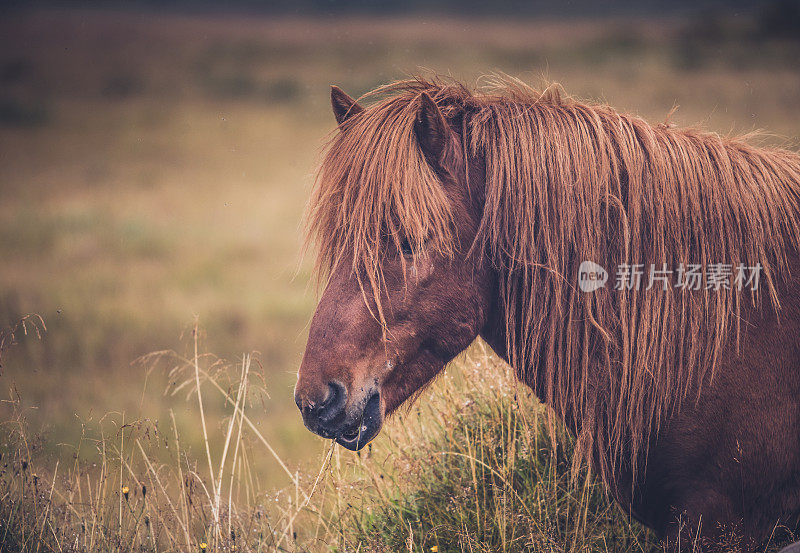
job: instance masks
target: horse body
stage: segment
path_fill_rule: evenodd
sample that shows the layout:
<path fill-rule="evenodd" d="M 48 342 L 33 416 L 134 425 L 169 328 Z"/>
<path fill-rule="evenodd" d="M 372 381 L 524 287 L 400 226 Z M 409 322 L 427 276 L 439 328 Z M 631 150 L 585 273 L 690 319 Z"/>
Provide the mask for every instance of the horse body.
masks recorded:
<path fill-rule="evenodd" d="M 677 528 L 676 515 L 683 515 L 686 523 L 703 524 L 702 534 L 711 536 L 714 542 L 724 541 L 724 534 L 747 536 L 751 548 L 788 529 L 795 531 L 800 520 L 800 281 L 794 281 L 782 287 L 782 309 L 779 317 L 774 312 L 750 310 L 738 355 L 732 346 L 725 353 L 713 379 L 704 384 L 698 400 L 685 404 L 669 421 L 654 443 L 633 509 L 641 514 L 642 520 L 674 541 Z M 795 276 L 800 264 L 795 263 Z"/>
<path fill-rule="evenodd" d="M 557 88 L 539 94 L 516 82 L 505 82 L 497 94 L 475 95 L 459 85 L 413 80 L 378 90 L 389 97 L 366 109 L 334 87 L 331 98 L 340 128 L 329 147 L 311 203 L 310 234 L 319 244 L 318 269 L 329 278 L 312 323 L 294 397 L 309 429 L 350 449 L 359 450 L 378 433 L 385 417 L 418 392 L 480 334 L 577 436 L 576 461 L 595 466 L 623 509 L 657 531 L 674 548 L 735 542 L 745 550 L 767 540 L 780 524 L 795 530 L 800 512 L 800 291 L 797 253 L 800 240 L 800 156 L 784 150 L 769 150 L 695 131 L 653 126 L 605 107 L 563 100 Z M 601 288 L 587 293 L 576 288 L 578 265 L 588 259 L 612 270 L 624 263 L 763 265 L 762 290 L 744 290 L 731 286 L 700 290 Z"/>
<path fill-rule="evenodd" d="M 746 322 L 739 353 L 732 345 L 725 351 L 717 373 L 703 385 L 697 398 L 683 405 L 658 433 L 648 449 L 644 469 L 634 474 L 628 465 L 620 466 L 608 483 L 613 495 L 627 513 L 656 531 L 665 542 L 681 550 L 695 543 L 699 534 L 710 543 L 727 543 L 738 536 L 749 541 L 738 546 L 747 549 L 780 537 L 786 529 L 795 530 L 800 520 L 800 280 L 796 279 L 781 287 L 782 307 L 780 318 L 774 312 L 748 309 L 742 315 Z M 496 312 L 480 335 L 502 359 L 509 360 L 502 314 Z M 540 382 L 527 382 L 541 399 L 547 393 Z M 792 274 L 800 276 L 800 261 L 794 260 Z M 566 426 L 581 426 L 573 417 Z"/>

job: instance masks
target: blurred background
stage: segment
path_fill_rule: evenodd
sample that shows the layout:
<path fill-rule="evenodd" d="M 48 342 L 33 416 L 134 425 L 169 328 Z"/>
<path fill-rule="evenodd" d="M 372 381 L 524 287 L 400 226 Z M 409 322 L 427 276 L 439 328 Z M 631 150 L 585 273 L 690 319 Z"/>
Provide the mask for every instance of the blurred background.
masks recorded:
<path fill-rule="evenodd" d="M 48 328 L 40 339 L 24 335 L 2 358 L 0 417 L 6 420 L 18 408 L 42 439 L 43 454 L 61 457 L 104 416 L 165 423 L 172 409 L 187 445 L 200 455 L 202 439 L 197 420 L 165 368 L 134 362 L 144 353 L 167 349 L 192 353 L 192 327 L 197 318 L 202 329 L 200 347 L 234 362 L 245 352 L 257 351 L 263 391 L 250 415 L 292 470 L 316 458 L 325 444 L 304 429 L 291 397 L 293 385 L 317 295 L 310 277 L 311 254 L 301 259 L 301 217 L 321 148 L 334 123 L 329 104 L 329 84 L 337 84 L 355 97 L 381 84 L 419 72 L 450 75 L 474 87 L 484 74 L 500 70 L 537 85 L 558 80 L 571 95 L 602 101 L 661 123 L 676 106 L 671 123 L 694 124 L 722 133 L 768 130 L 767 141 L 794 148 L 800 133 L 800 3 L 631 2 L 411 1 L 248 1 L 219 3 L 184 1 L 171 2 L 7 3 L 0 17 L 0 327 L 11 325 L 28 312 L 40 314 Z M 264 483 L 285 485 L 286 475 L 265 457 L 258 468 Z"/>

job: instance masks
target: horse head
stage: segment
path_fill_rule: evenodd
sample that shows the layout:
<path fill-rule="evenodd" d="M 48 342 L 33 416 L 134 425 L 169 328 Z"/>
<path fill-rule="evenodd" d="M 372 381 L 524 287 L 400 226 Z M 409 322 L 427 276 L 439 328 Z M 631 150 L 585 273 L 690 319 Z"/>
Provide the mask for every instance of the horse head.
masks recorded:
<path fill-rule="evenodd" d="M 479 252 L 472 248 L 481 217 L 480 191 L 466 187 L 470 177 L 477 179 L 481 170 L 466 159 L 456 120 L 448 120 L 432 98 L 423 91 L 409 101 L 384 103 L 365 109 L 338 88 L 332 87 L 332 104 L 339 128 L 329 147 L 311 204 L 310 223 L 328 279 L 311 323 L 307 346 L 298 374 L 294 397 L 308 429 L 353 451 L 361 448 L 378 434 L 386 417 L 419 391 L 476 338 L 485 324 L 490 308 L 491 270 L 479 262 Z"/>

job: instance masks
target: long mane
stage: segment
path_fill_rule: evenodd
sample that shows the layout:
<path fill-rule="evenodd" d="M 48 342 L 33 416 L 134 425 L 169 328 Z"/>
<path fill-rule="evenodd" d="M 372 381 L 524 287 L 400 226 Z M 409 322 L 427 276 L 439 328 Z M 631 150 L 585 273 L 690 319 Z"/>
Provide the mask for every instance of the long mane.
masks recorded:
<path fill-rule="evenodd" d="M 665 125 L 652 126 L 639 117 L 619 113 L 610 107 L 567 99 L 556 85 L 539 92 L 512 78 L 495 79 L 488 89 L 476 93 L 457 83 L 417 78 L 382 87 L 366 96 L 377 101 L 337 133 L 328 146 L 309 208 L 309 239 L 319 244 L 318 270 L 325 273 L 345 259 L 366 276 L 374 289 L 380 286 L 380 244 L 401 234 L 417 244 L 432 236 L 448 255 L 455 254 L 455 229 L 446 197 L 413 136 L 413 122 L 422 91 L 433 98 L 448 119 L 461 121 L 468 156 L 479 156 L 486 165 L 486 201 L 475 246 L 483 248 L 500 275 L 500 291 L 506 318 L 509 360 L 521 379 L 535 387 L 555 412 L 571 423 L 578 436 L 578 461 L 599 461 L 602 474 L 610 478 L 619 463 L 629 464 L 635 472 L 650 438 L 664 418 L 711 378 L 725 348 L 740 341 L 743 303 L 780 309 L 776 286 L 788 273 L 787 256 L 800 242 L 800 155 L 783 149 L 755 147 L 743 139 Z M 611 270 L 623 264 L 677 268 L 682 264 L 763 266 L 761 291 L 730 289 L 694 291 L 680 288 L 616 289 L 612 284 L 589 294 L 576 289 L 578 265 L 586 259 Z"/>

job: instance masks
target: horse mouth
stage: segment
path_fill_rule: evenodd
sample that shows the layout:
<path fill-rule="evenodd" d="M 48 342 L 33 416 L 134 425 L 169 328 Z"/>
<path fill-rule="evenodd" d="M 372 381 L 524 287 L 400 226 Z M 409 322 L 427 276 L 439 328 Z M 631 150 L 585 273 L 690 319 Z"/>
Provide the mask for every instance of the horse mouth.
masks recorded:
<path fill-rule="evenodd" d="M 361 418 L 356 425 L 344 431 L 336 438 L 336 442 L 343 447 L 352 451 L 357 451 L 361 449 L 375 437 L 379 433 L 382 426 L 382 417 L 380 401 L 380 393 L 376 390 L 366 402 Z"/>

